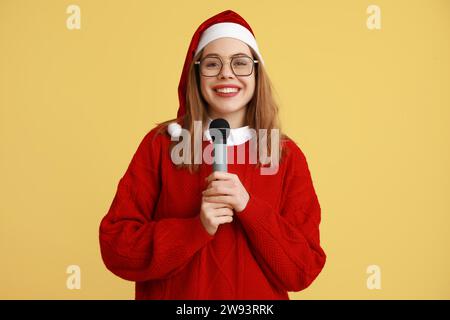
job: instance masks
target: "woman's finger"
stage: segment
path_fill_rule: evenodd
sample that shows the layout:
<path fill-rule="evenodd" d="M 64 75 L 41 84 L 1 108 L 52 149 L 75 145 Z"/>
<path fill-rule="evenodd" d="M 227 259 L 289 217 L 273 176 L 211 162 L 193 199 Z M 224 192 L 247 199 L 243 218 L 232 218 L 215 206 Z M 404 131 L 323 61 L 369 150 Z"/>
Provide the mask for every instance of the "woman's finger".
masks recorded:
<path fill-rule="evenodd" d="M 239 178 L 237 176 L 237 175 L 231 173 L 218 171 L 215 171 L 209 175 L 206 179 L 208 183 L 215 180 L 227 180 L 234 181 Z"/>
<path fill-rule="evenodd" d="M 215 210 L 215 215 L 216 217 L 225 216 L 233 216 L 234 214 L 234 212 L 228 208 L 220 208 Z"/>
<path fill-rule="evenodd" d="M 222 216 L 224 217 L 219 217 L 218 216 L 217 221 L 219 225 L 221 224 L 230 223 L 233 221 L 233 217 L 231 216 Z"/>
<path fill-rule="evenodd" d="M 233 201 L 233 197 L 231 196 L 206 196 L 208 197 L 203 197 L 204 201 L 208 202 L 217 203 L 223 203 L 232 205 Z"/>
<path fill-rule="evenodd" d="M 233 195 L 235 190 L 227 187 L 219 186 L 220 187 L 215 187 L 209 188 L 205 190 L 202 192 L 203 196 L 207 196 L 224 195 Z"/>
<path fill-rule="evenodd" d="M 217 209 L 224 208 L 233 209 L 233 208 L 230 204 L 226 203 L 221 203 L 207 202 L 209 207 L 214 208 L 212 209 Z"/>
<path fill-rule="evenodd" d="M 232 186 L 233 188 L 234 184 L 231 180 L 214 180 L 208 183 L 210 184 L 207 185 L 207 189 L 209 188 L 222 186 L 231 188 Z"/>

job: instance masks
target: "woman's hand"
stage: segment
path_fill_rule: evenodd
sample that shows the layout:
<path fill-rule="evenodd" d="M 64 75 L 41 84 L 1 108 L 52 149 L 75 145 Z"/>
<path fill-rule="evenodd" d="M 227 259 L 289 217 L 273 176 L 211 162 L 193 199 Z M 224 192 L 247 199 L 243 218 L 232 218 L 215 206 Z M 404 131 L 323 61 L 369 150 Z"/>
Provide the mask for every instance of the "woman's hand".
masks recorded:
<path fill-rule="evenodd" d="M 240 212 L 244 210 L 250 198 L 248 193 L 236 174 L 216 171 L 207 177 L 208 186 L 203 192 L 203 197 L 204 201 L 212 203 L 230 205 L 236 212 Z"/>
<path fill-rule="evenodd" d="M 217 230 L 219 225 L 232 222 L 234 213 L 230 205 L 217 203 L 207 202 L 203 199 L 201 205 L 200 219 L 203 225 L 206 230 L 210 235 L 214 235 Z"/>

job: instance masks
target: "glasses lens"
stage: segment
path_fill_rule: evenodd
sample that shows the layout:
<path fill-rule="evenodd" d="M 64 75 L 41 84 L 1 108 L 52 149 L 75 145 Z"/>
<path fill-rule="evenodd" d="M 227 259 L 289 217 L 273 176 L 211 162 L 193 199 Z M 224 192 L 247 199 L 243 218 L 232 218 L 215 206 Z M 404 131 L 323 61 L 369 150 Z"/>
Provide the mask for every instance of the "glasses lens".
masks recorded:
<path fill-rule="evenodd" d="M 220 71 L 222 64 L 220 59 L 218 58 L 212 57 L 208 57 L 203 60 L 200 66 L 201 71 L 202 75 L 207 76 L 217 76 Z"/>
<path fill-rule="evenodd" d="M 238 76 L 246 76 L 251 74 L 252 73 L 253 65 L 253 61 L 251 58 L 247 57 L 235 57 L 232 62 L 232 66 L 234 73 Z"/>
<path fill-rule="evenodd" d="M 231 66 L 233 71 L 236 76 L 246 76 L 250 75 L 253 71 L 253 59 L 249 57 L 234 57 L 231 62 Z M 200 66 L 200 71 L 203 76 L 217 76 L 220 72 L 222 67 L 222 63 L 219 57 L 207 57 L 201 61 Z"/>

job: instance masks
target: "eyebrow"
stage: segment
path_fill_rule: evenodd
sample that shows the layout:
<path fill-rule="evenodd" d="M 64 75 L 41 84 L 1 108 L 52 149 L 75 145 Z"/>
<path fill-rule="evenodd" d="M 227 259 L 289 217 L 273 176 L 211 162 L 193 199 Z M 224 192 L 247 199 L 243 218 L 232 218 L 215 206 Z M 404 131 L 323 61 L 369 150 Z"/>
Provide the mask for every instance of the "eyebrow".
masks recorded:
<path fill-rule="evenodd" d="M 248 56 L 248 54 L 241 52 L 228 56 L 230 57 L 239 56 L 243 55 Z M 211 53 L 206 55 L 203 57 L 214 56 L 220 57 L 220 55 L 215 53 Z"/>

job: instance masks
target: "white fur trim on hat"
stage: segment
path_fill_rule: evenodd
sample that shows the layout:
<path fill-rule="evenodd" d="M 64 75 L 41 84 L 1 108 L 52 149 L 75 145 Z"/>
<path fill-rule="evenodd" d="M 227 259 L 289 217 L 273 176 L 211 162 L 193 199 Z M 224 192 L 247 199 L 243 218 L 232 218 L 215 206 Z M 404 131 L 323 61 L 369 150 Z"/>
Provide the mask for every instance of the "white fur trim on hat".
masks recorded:
<path fill-rule="evenodd" d="M 182 132 L 182 128 L 178 123 L 174 122 L 173 122 L 169 124 L 167 128 L 168 133 L 170 134 L 172 138 L 176 138 L 180 137 Z"/>
<path fill-rule="evenodd" d="M 209 43 L 215 40 L 220 38 L 229 37 L 237 39 L 242 41 L 251 47 L 255 51 L 258 56 L 258 58 L 264 65 L 264 62 L 258 48 L 255 37 L 253 35 L 248 29 L 241 25 L 236 23 L 225 22 L 223 23 L 218 23 L 211 26 L 204 31 L 200 39 L 198 46 L 196 50 L 195 55 L 201 50 Z"/>

